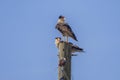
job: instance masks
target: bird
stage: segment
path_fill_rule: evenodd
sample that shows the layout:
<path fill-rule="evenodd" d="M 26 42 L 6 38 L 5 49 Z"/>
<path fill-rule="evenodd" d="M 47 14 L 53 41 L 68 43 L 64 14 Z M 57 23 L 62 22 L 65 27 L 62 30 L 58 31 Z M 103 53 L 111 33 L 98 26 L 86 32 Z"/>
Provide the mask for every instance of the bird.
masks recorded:
<path fill-rule="evenodd" d="M 84 52 L 84 49 L 79 47 L 78 46 L 73 44 L 74 43 L 68 42 L 66 42 L 70 45 L 71 45 L 71 53 L 80 52 Z M 58 49 L 59 49 L 59 43 L 63 42 L 65 41 L 62 41 L 60 37 L 56 37 L 55 40 L 55 44 Z"/>
<path fill-rule="evenodd" d="M 70 37 L 75 40 L 78 41 L 75 35 L 70 26 L 70 25 L 65 22 L 65 17 L 61 15 L 60 15 L 58 19 L 57 23 L 55 27 L 63 36 L 64 38 L 66 35 L 67 40 L 65 41 L 68 42 L 68 37 Z"/>

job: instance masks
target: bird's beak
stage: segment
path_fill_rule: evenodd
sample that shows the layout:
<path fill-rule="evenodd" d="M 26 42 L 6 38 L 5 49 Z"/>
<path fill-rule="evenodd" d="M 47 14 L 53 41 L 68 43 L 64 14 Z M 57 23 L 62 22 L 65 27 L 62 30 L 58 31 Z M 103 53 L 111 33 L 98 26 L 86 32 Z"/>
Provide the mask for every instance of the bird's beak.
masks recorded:
<path fill-rule="evenodd" d="M 66 20 L 66 18 L 63 19 Z"/>

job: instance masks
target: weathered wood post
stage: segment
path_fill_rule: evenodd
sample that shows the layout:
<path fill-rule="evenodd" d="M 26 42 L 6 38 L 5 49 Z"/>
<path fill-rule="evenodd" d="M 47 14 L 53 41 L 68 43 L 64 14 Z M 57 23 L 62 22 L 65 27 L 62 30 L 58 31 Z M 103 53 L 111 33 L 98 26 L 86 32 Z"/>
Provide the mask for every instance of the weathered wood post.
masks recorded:
<path fill-rule="evenodd" d="M 60 80 L 63 76 L 64 78 L 64 80 L 71 80 L 71 45 L 69 43 L 65 42 L 60 42 L 59 45 L 59 61 L 64 58 L 66 58 L 66 64 L 62 67 L 59 66 L 58 69 L 58 80 Z"/>

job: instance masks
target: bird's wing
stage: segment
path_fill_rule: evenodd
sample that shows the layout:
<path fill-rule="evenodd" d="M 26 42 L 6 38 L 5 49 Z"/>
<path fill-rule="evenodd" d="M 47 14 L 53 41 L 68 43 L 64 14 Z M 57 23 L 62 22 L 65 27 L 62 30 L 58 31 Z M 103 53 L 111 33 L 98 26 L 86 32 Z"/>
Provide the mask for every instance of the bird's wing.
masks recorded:
<path fill-rule="evenodd" d="M 64 26 L 65 30 L 68 35 L 69 36 L 76 40 L 77 42 L 77 39 L 75 35 L 70 26 L 66 23 L 62 26 Z"/>
<path fill-rule="evenodd" d="M 72 53 L 77 52 L 84 52 L 83 49 L 75 45 L 72 45 Z"/>
<path fill-rule="evenodd" d="M 84 50 L 76 45 L 71 46 L 75 49 L 82 51 Z"/>
<path fill-rule="evenodd" d="M 64 35 L 65 31 L 62 23 L 58 23 L 55 28 L 59 30 L 57 31 L 60 31 L 64 37 Z"/>
<path fill-rule="evenodd" d="M 67 36 L 71 37 L 77 41 L 78 41 L 75 35 L 70 26 L 66 23 L 59 23 L 56 25 L 56 29 L 57 29 L 61 32 L 63 36 Z"/>

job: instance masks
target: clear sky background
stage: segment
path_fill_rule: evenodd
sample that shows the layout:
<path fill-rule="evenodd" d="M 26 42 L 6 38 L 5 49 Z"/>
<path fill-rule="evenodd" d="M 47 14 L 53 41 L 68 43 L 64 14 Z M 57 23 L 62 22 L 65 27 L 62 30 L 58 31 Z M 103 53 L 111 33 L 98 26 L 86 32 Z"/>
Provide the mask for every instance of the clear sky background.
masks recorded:
<path fill-rule="evenodd" d="M 0 0 L 0 80 L 57 80 L 57 76 L 58 56 L 57 58 L 58 51 L 54 43 L 54 38 L 61 35 L 55 28 L 56 23 L 59 15 L 64 15 L 67 21 L 71 26 L 79 41 L 77 42 L 71 39 L 69 40 L 79 46 L 85 49 L 86 53 L 76 53 L 80 55 L 72 58 L 72 80 L 120 80 L 120 0 Z"/>

